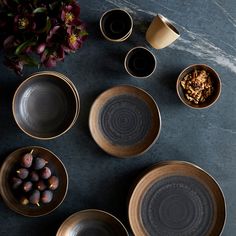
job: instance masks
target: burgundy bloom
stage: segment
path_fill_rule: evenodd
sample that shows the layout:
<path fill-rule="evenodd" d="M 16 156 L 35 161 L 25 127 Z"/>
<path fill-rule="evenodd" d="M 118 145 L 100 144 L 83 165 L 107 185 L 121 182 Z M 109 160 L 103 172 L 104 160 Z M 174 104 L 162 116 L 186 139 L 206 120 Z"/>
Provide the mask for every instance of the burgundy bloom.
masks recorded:
<path fill-rule="evenodd" d="M 16 15 L 14 19 L 14 25 L 15 31 L 31 31 L 35 30 L 36 26 L 35 22 L 33 21 L 33 17 L 29 15 Z"/>
<path fill-rule="evenodd" d="M 40 54 L 44 52 L 46 45 L 45 43 L 42 43 L 38 45 L 36 49 L 37 54 Z"/>
<path fill-rule="evenodd" d="M 61 20 L 65 22 L 65 24 L 70 25 L 75 25 L 79 23 L 80 22 L 79 17 L 80 11 L 80 7 L 74 0 L 70 5 L 66 5 L 62 10 L 61 16 Z"/>

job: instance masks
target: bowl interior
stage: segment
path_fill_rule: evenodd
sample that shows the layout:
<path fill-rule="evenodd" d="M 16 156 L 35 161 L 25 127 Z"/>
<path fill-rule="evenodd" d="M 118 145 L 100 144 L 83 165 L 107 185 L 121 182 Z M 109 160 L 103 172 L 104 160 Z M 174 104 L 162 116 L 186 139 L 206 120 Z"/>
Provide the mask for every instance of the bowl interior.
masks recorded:
<path fill-rule="evenodd" d="M 220 95 L 221 91 L 221 83 L 218 74 L 211 68 L 205 65 L 192 65 L 182 71 L 177 80 L 177 85 L 176 83 L 177 91 L 178 95 L 183 103 L 191 107 L 196 108 L 204 108 L 208 107 L 216 102 Z M 205 102 L 197 104 L 188 100 L 185 95 L 184 90 L 181 85 L 181 80 L 188 74 L 194 71 L 195 70 L 204 70 L 208 73 L 209 73 L 212 79 L 213 87 L 214 90 L 212 95 L 211 95 L 207 98 Z"/>
<path fill-rule="evenodd" d="M 77 112 L 77 102 L 76 97 L 70 85 L 60 78 L 53 75 L 38 74 L 25 81 L 20 85 L 15 94 L 13 104 L 13 112 L 16 122 L 22 130 L 30 135 L 41 138 L 50 138 L 58 135 L 64 132 L 71 124 Z"/>
<path fill-rule="evenodd" d="M 135 48 L 128 53 L 125 62 L 125 66 L 128 71 L 132 76 L 139 77 L 146 77 L 152 74 L 155 69 L 156 65 L 156 61 L 154 56 L 150 51 L 146 49 L 141 47 L 136 47 L 138 48 Z"/>
<path fill-rule="evenodd" d="M 117 9 L 114 10 L 110 11 L 109 11 L 103 15 L 103 16 L 101 20 L 101 27 L 104 34 L 109 38 L 113 40 L 117 40 L 122 38 L 126 36 L 130 31 L 132 28 L 132 20 L 128 13 L 125 12 L 125 11 Z"/>
<path fill-rule="evenodd" d="M 19 149 L 10 154 L 2 165 L 0 173 L 0 189 L 1 195 L 4 201 L 9 208 L 18 213 L 26 216 L 33 217 L 41 216 L 49 213 L 56 209 L 60 205 L 64 199 L 66 195 L 68 186 L 68 178 L 66 170 L 63 164 L 53 153 L 46 149 L 39 147 L 34 146 L 30 147 L 27 147 Z M 32 153 L 36 156 L 44 158 L 48 162 L 47 166 L 51 169 L 53 175 L 56 175 L 59 179 L 59 187 L 53 192 L 54 196 L 52 201 L 47 204 L 42 204 L 39 206 L 35 206 L 30 204 L 28 205 L 23 205 L 19 203 L 19 200 L 16 195 L 12 189 L 11 184 L 11 179 L 14 173 L 19 167 L 19 163 L 23 155 L 30 152 L 33 148 L 34 152 Z"/>
<path fill-rule="evenodd" d="M 57 236 L 70 236 L 68 235 L 86 236 L 91 235 L 102 236 L 106 235 L 107 236 L 127 236 L 128 234 L 126 230 L 120 221 L 113 216 L 105 212 L 99 210 L 91 209 L 89 210 L 82 211 L 74 214 L 67 219 L 66 220 L 59 229 L 57 233 Z"/>

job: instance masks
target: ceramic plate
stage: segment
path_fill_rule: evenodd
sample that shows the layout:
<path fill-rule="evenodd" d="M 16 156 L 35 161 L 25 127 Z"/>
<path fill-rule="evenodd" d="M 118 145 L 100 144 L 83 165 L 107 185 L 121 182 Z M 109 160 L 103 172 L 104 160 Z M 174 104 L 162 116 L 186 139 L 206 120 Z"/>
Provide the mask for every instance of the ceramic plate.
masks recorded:
<path fill-rule="evenodd" d="M 170 161 L 156 165 L 147 171 L 136 184 L 132 193 L 129 204 L 129 218 L 132 229 L 135 235 L 142 236 L 165 236 L 188 235 L 201 236 L 206 235 L 211 236 L 220 235 L 224 226 L 226 213 L 224 197 L 222 192 L 219 186 L 211 176 L 198 167 L 190 163 L 177 161 Z"/>
<path fill-rule="evenodd" d="M 136 87 L 125 85 L 121 85 L 109 89 L 100 95 L 93 104 L 90 112 L 89 123 L 90 130 L 93 137 L 96 142 L 103 150 L 112 155 L 119 157 L 125 157 L 136 156 L 141 154 L 148 150 L 158 137 L 161 129 L 161 119 L 159 110 L 157 105 L 151 96 L 143 90 Z"/>
<path fill-rule="evenodd" d="M 64 222 L 59 229 L 56 235 L 57 236 L 70 236 L 74 235 L 79 236 L 125 236 L 129 235 L 123 224 L 116 218 L 112 215 L 106 212 L 100 210 L 92 209 L 88 209 L 90 210 L 86 210 L 78 212 L 72 215 L 67 219 Z"/>
<path fill-rule="evenodd" d="M 10 154 L 4 162 L 1 168 L 0 173 L 0 189 L 1 195 L 4 201 L 9 208 L 16 212 L 25 216 L 34 217 L 45 215 L 51 212 L 57 208 L 63 201 L 66 195 L 68 187 L 68 177 L 67 172 L 63 164 L 57 156 L 53 153 L 47 149 L 40 147 L 34 146 L 26 147 L 18 149 Z M 20 161 L 23 155 L 30 152 L 33 148 L 33 152 L 34 156 L 42 157 L 48 162 L 48 166 L 51 170 L 53 174 L 59 178 L 59 187 L 54 192 L 54 196 L 52 202 L 46 204 L 42 204 L 39 206 L 28 204 L 30 205 L 24 205 L 20 204 L 19 199 L 15 195 L 11 187 L 11 178 L 18 167 Z"/>

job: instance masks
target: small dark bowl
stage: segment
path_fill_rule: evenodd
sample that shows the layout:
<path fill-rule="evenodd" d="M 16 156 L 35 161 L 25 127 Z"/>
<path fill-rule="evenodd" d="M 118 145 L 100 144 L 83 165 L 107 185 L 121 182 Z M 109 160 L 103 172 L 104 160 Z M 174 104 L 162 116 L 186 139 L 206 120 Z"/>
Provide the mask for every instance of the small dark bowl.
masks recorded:
<path fill-rule="evenodd" d="M 126 40 L 131 33 L 133 26 L 133 22 L 132 18 L 128 12 L 124 10 L 120 9 L 113 9 L 108 11 L 103 14 L 100 20 L 100 28 L 101 32 L 106 39 L 115 42 L 120 42 Z"/>
<path fill-rule="evenodd" d="M 207 108 L 211 106 L 217 101 L 220 96 L 221 92 L 221 81 L 219 76 L 216 71 L 207 65 L 203 64 L 194 64 L 189 66 L 182 71 L 178 77 L 176 84 L 176 87 L 177 93 L 180 99 L 183 103 L 189 107 L 196 109 L 200 109 Z M 184 93 L 184 89 L 182 88 L 181 83 L 182 79 L 188 74 L 194 71 L 195 69 L 200 70 L 205 70 L 211 76 L 213 84 L 213 90 L 214 88 L 213 94 L 208 97 L 205 102 L 197 104 L 188 100 L 185 95 Z"/>
<path fill-rule="evenodd" d="M 50 139 L 58 137 L 70 129 L 73 124 L 78 114 L 79 105 L 77 96 L 72 87 L 64 78 L 50 72 L 41 72 L 32 75 L 21 84 L 16 91 L 13 100 L 13 105 L 12 107 L 15 120 L 20 129 L 31 137 L 41 139 Z"/>
<path fill-rule="evenodd" d="M 4 162 L 1 168 L 0 173 L 0 192 L 3 200 L 8 207 L 12 210 L 22 215 L 30 217 L 37 217 L 42 216 L 48 214 L 56 209 L 63 201 L 66 195 L 68 187 L 68 175 L 66 169 L 64 165 L 58 157 L 53 153 L 47 149 L 41 147 L 35 146 L 31 146 L 18 149 L 11 153 Z M 11 178 L 14 174 L 13 173 L 19 168 L 19 164 L 24 154 L 31 152 L 32 148 L 34 150 L 33 152 L 34 156 L 42 157 L 48 162 L 47 166 L 51 169 L 52 173 L 59 178 L 59 186 L 54 192 L 53 198 L 51 202 L 46 204 L 40 204 L 40 206 L 28 205 L 24 205 L 20 204 L 19 200 L 16 195 L 11 186 Z"/>
<path fill-rule="evenodd" d="M 128 52 L 125 58 L 124 65 L 127 72 L 132 76 L 138 78 L 146 78 L 152 75 L 154 72 L 156 68 L 156 59 L 152 52 L 147 49 L 144 47 L 139 46 L 132 49 Z"/>

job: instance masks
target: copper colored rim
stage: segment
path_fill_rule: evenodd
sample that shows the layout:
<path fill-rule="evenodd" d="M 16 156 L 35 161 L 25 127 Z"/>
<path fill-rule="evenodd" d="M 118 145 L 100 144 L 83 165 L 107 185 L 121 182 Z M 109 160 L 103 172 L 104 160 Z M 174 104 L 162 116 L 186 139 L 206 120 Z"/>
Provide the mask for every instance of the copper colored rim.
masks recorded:
<path fill-rule="evenodd" d="M 194 64 L 190 65 L 182 70 L 177 79 L 176 84 L 176 88 L 177 94 L 179 98 L 182 102 L 184 104 L 189 107 L 193 109 L 203 109 L 211 107 L 211 106 L 217 102 L 221 94 L 222 86 L 221 80 L 218 73 L 211 67 L 205 64 Z M 196 107 L 192 105 L 191 104 L 186 102 L 187 100 L 187 98 L 185 99 L 184 100 L 180 94 L 180 89 L 182 90 L 182 88 L 180 88 L 179 90 L 180 85 L 181 87 L 180 83 L 183 78 L 183 74 L 188 70 L 195 67 L 199 67 L 206 68 L 213 72 L 216 76 L 216 80 L 218 80 L 219 84 L 219 90 L 217 95 L 214 101 L 208 105 L 204 106 L 203 104 L 201 107 Z"/>
<path fill-rule="evenodd" d="M 31 217 L 37 217 L 46 215 L 50 213 L 60 206 L 64 200 L 66 196 L 68 189 L 68 174 L 64 165 L 62 162 L 54 153 L 47 149 L 39 146 L 27 146 L 29 147 L 24 147 L 16 150 L 8 155 L 8 156 L 1 167 L 0 172 L 0 193 L 5 204 L 12 210 L 24 216 Z M 59 178 L 63 176 L 63 184 L 61 181 L 61 188 L 60 190 L 60 184 L 58 190 L 55 190 L 54 198 L 53 198 L 52 202 L 36 208 L 31 209 L 30 207 L 26 206 L 22 206 L 15 198 L 10 189 L 8 179 L 11 169 L 9 169 L 12 165 L 14 166 L 21 158 L 23 153 L 30 152 L 33 148 L 37 152 L 43 152 L 45 157 L 50 161 L 51 157 L 53 160 L 49 163 L 54 163 L 54 167 L 58 165 L 62 172 L 58 172 L 57 174 Z M 59 190 L 60 192 L 55 193 Z"/>
<path fill-rule="evenodd" d="M 140 177 L 136 180 L 132 189 L 129 201 L 128 212 L 129 221 L 134 235 L 141 236 L 148 236 L 148 234 L 143 226 L 141 221 L 141 217 L 139 211 L 139 207 L 141 203 L 146 191 L 154 181 L 162 178 L 171 176 L 171 171 L 174 175 L 177 171 L 183 175 L 195 177 L 199 181 L 207 188 L 217 204 L 217 214 L 214 218 L 214 225 L 210 228 L 208 236 L 222 235 L 223 230 L 225 225 L 227 213 L 226 212 L 226 205 L 225 198 L 223 192 L 221 188 L 215 179 L 208 173 L 204 170 L 198 166 L 189 162 L 183 161 L 178 161 L 174 160 L 172 161 L 163 161 L 156 164 L 150 167 L 143 172 Z M 187 172 L 189 172 L 193 175 L 188 175 Z"/>
<path fill-rule="evenodd" d="M 76 94 L 75 87 L 73 88 L 72 84 L 71 83 L 67 77 L 61 74 L 56 72 L 56 73 L 49 71 L 40 71 L 42 72 L 37 72 L 31 75 L 19 85 L 14 94 L 13 100 L 12 103 L 12 111 L 14 119 L 17 125 L 24 133 L 33 138 L 41 140 L 50 140 L 59 137 L 64 134 L 71 129 L 75 122 L 78 117 L 80 108 L 80 100 L 78 96 L 77 97 L 78 91 Z M 54 76 L 55 78 L 63 80 L 70 88 L 72 91 L 74 95 L 74 97 L 76 101 L 76 110 L 75 112 L 73 121 L 71 123 L 64 131 L 57 135 L 50 137 L 39 137 L 31 134 L 24 130 L 18 122 L 16 118 L 14 109 L 15 103 L 15 99 L 19 90 L 23 84 L 35 77 L 40 76 L 42 75 L 45 75 Z"/>
<path fill-rule="evenodd" d="M 159 109 L 155 101 L 150 94 L 143 90 L 137 87 L 128 85 L 119 85 L 121 86 L 116 86 L 109 89 L 100 94 L 94 102 L 90 110 L 89 119 L 89 124 L 90 132 L 93 138 L 98 145 L 107 153 L 116 157 L 122 158 L 126 158 L 138 156 L 144 153 L 149 150 L 159 137 L 161 129 L 161 117 Z M 138 95 L 142 99 L 148 103 L 148 105 L 152 107 L 152 112 L 156 114 L 152 123 L 153 129 L 151 128 L 149 129 L 153 132 L 149 132 L 148 137 L 142 142 L 144 143 L 126 147 L 122 146 L 113 145 L 104 137 L 99 128 L 98 123 L 99 110 L 101 109 L 105 102 L 115 95 L 127 94 L 127 91 L 132 94 Z"/>
<path fill-rule="evenodd" d="M 87 209 L 75 213 L 68 217 L 62 224 L 58 230 L 56 236 L 65 236 L 65 232 L 64 231 L 69 228 L 68 227 L 70 223 L 71 222 L 75 221 L 76 222 L 79 217 L 83 214 L 84 214 L 86 218 L 86 214 L 87 214 L 87 218 L 91 218 L 89 217 L 94 214 L 99 214 L 107 216 L 112 219 L 116 221 L 123 229 L 126 233 L 127 236 L 129 235 L 127 230 L 121 221 L 113 215 L 107 212 L 97 209 Z"/>

